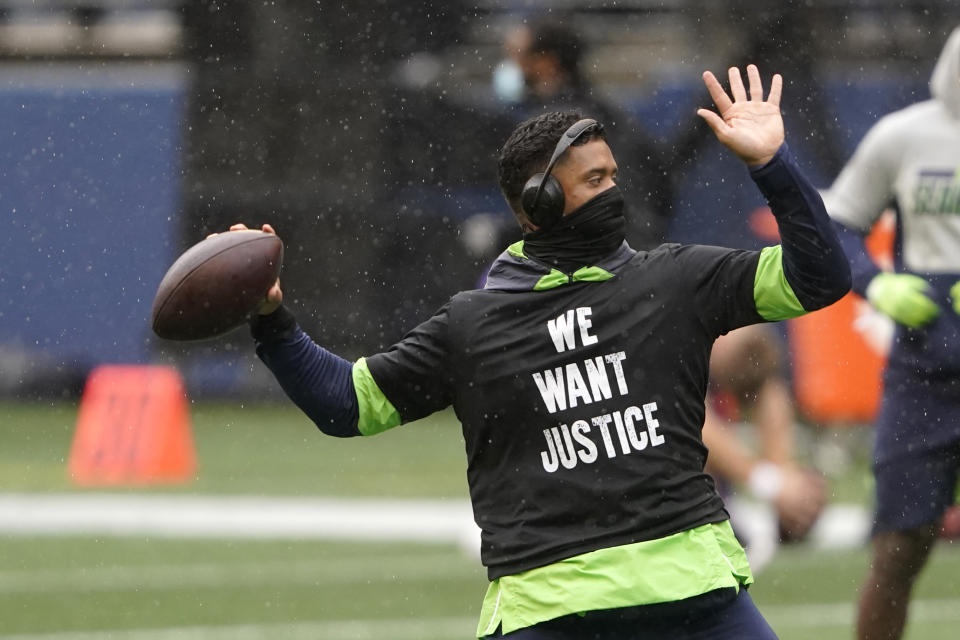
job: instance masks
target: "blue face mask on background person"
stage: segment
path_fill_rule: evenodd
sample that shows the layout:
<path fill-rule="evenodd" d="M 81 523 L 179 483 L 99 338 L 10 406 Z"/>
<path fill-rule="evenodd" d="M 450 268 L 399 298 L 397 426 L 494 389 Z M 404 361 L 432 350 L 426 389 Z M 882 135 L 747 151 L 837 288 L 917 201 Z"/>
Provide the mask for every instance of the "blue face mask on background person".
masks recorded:
<path fill-rule="evenodd" d="M 522 70 L 513 60 L 507 59 L 500 62 L 493 71 L 492 78 L 492 87 L 497 98 L 504 102 L 513 103 L 520 102 L 523 98 L 525 90 L 525 83 Z"/>

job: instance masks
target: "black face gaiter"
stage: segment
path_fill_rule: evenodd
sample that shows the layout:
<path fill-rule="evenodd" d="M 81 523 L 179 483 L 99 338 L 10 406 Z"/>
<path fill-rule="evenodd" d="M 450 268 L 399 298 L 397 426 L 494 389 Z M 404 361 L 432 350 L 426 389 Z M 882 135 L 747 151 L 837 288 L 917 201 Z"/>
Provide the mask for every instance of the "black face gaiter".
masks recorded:
<path fill-rule="evenodd" d="M 587 202 L 577 209 L 562 217 L 553 227 L 524 234 L 524 252 L 540 261 L 548 264 L 566 273 L 570 273 L 584 266 L 592 266 L 615 251 L 625 239 L 624 199 L 619 187 L 615 185 Z"/>

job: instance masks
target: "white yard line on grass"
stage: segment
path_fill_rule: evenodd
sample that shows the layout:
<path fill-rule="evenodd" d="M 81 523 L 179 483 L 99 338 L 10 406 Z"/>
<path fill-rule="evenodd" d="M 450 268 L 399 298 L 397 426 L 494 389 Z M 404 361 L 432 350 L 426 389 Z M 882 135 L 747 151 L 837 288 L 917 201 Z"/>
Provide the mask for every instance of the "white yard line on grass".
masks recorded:
<path fill-rule="evenodd" d="M 139 629 L 108 631 L 0 635 L 0 640 L 247 640 L 261 640 L 265 638 L 282 638 L 286 640 L 380 640 L 387 637 L 393 640 L 459 640 L 472 637 L 477 623 L 475 618 L 452 617 L 447 618 L 363 620 L 351 620 L 316 622 L 254 624 L 184 627 L 164 629 Z"/>
<path fill-rule="evenodd" d="M 436 542 L 452 542 L 474 551 L 479 549 L 479 530 L 473 522 L 470 504 L 465 500 L 402 500 L 225 496 L 196 495 L 81 493 L 65 494 L 31 493 L 0 493 L 0 533 L 15 535 L 83 535 L 274 539 L 324 539 Z M 822 548 L 847 548 L 864 544 L 870 516 L 860 505 L 835 504 L 827 506 L 810 535 L 811 545 Z M 761 524 L 772 516 L 743 502 L 740 525 Z"/>
<path fill-rule="evenodd" d="M 478 543 L 479 531 L 473 522 L 470 504 L 464 500 L 395 500 L 265 497 L 90 493 L 63 494 L 0 493 L 0 533 L 19 535 L 144 535 L 177 537 L 314 539 L 325 538 L 359 540 Z"/>

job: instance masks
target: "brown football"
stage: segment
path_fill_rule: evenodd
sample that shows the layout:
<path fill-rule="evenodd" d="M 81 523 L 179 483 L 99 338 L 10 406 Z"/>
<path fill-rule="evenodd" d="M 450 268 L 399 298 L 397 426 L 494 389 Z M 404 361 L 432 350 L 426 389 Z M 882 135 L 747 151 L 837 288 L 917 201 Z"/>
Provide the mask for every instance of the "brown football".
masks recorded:
<path fill-rule="evenodd" d="M 153 331 L 161 338 L 186 341 L 212 338 L 223 334 L 243 324 L 248 316 L 255 310 L 279 275 L 283 259 L 283 243 L 277 236 L 257 230 L 243 230 L 220 233 L 203 240 L 186 251 L 170 266 L 158 287 L 152 306 L 151 321 Z"/>

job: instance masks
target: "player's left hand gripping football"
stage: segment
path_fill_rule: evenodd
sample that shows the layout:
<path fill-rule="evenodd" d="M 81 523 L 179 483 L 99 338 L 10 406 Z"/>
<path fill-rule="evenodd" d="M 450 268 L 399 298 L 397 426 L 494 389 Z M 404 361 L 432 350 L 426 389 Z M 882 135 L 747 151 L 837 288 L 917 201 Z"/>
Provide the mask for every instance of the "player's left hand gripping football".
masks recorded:
<path fill-rule="evenodd" d="M 269 290 L 257 310 L 258 315 L 267 315 L 278 309 L 282 305 L 283 295 L 279 279 L 278 279 Z M 229 230 L 232 231 L 247 230 L 248 228 L 245 224 L 241 223 L 230 225 Z M 276 236 L 276 232 L 272 226 L 268 224 L 262 224 L 262 231 Z"/>
<path fill-rule="evenodd" d="M 782 78 L 778 73 L 773 76 L 768 97 L 764 100 L 763 87 L 758 68 L 752 64 L 747 66 L 749 85 L 749 97 L 743 84 L 739 68 L 731 67 L 728 72 L 732 98 L 728 96 L 715 76 L 709 71 L 703 72 L 703 79 L 717 110 L 699 109 L 696 113 L 702 117 L 713 130 L 720 141 L 750 166 L 760 166 L 771 160 L 784 141 L 784 126 L 779 106 L 782 90 Z"/>

